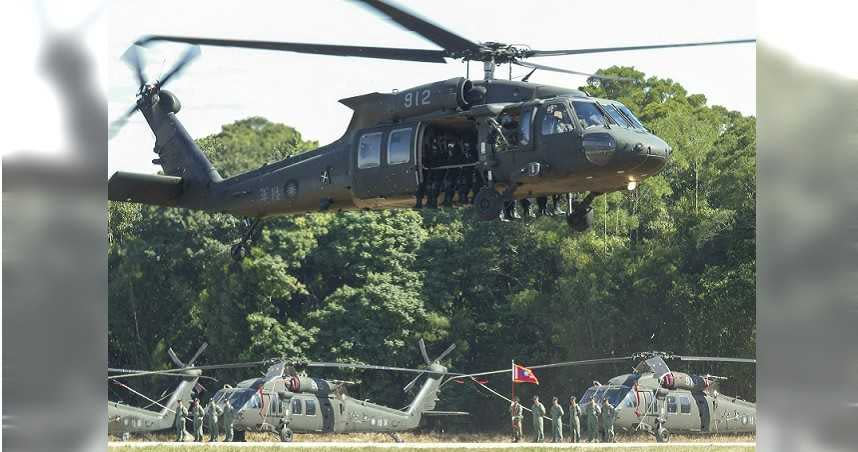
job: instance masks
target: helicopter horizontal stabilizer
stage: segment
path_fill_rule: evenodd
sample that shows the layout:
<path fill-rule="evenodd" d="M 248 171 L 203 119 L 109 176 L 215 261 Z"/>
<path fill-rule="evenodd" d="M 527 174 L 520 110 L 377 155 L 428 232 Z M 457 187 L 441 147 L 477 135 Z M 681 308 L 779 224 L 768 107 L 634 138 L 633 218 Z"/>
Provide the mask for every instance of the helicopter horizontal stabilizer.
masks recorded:
<path fill-rule="evenodd" d="M 117 172 L 109 179 L 108 190 L 108 199 L 112 201 L 132 202 L 162 206 L 175 206 L 182 191 L 182 185 L 183 179 L 180 177 L 156 175 L 122 172 Z"/>

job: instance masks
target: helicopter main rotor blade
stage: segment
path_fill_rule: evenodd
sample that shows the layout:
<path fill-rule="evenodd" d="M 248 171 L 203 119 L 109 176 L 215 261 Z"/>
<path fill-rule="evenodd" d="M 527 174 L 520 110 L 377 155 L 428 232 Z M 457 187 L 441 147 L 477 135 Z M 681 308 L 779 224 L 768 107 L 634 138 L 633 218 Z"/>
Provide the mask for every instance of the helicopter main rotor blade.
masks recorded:
<path fill-rule="evenodd" d="M 385 15 L 401 26 L 420 35 L 446 50 L 447 55 L 451 56 L 466 53 L 476 53 L 481 49 L 479 45 L 440 26 L 405 11 L 384 1 L 378 0 L 358 0 L 363 4 Z"/>
<path fill-rule="evenodd" d="M 564 362 L 529 366 L 526 368 L 533 369 L 576 366 L 613 363 L 631 360 L 635 358 L 631 356 L 621 357 L 604 358 L 584 360 Z M 504 369 L 477 373 L 459 374 L 459 378 L 491 375 L 504 373 L 513 371 L 509 368 Z"/>
<path fill-rule="evenodd" d="M 431 361 L 426 350 L 426 348 L 424 340 L 422 339 L 423 338 L 419 339 L 418 344 L 421 354 L 426 364 L 426 365 L 430 365 Z"/>
<path fill-rule="evenodd" d="M 195 362 L 198 357 L 206 350 L 208 346 L 207 342 L 204 342 L 188 362 L 187 364 L 188 366 L 192 366 Z"/>
<path fill-rule="evenodd" d="M 725 357 L 715 357 L 693 356 L 674 355 L 670 357 L 683 361 L 701 361 L 724 362 L 753 363 L 756 363 L 756 359 L 741 358 Z"/>
<path fill-rule="evenodd" d="M 263 50 L 286 51 L 311 54 L 373 58 L 436 63 L 445 63 L 446 52 L 438 50 L 398 48 L 359 46 L 334 45 L 269 41 L 217 39 L 157 35 L 144 37 L 136 43 L 140 45 L 145 45 L 151 42 L 161 41 L 213 46 L 258 49 Z"/>
<path fill-rule="evenodd" d="M 427 369 L 421 369 L 407 368 L 373 365 L 363 364 L 341 363 L 319 362 L 311 362 L 303 364 L 307 367 L 339 368 L 346 368 L 368 370 L 376 370 L 393 371 L 415 373 L 421 374 L 424 373 L 438 373 Z M 447 372 L 446 374 L 453 375 L 459 375 L 459 374 Z"/>
<path fill-rule="evenodd" d="M 516 60 L 512 62 L 517 65 L 534 69 L 538 69 L 548 71 L 579 75 L 601 79 L 619 81 L 634 81 L 635 79 L 624 77 L 601 75 L 576 71 L 548 66 L 527 62 Z"/>
<path fill-rule="evenodd" d="M 550 50 L 546 51 L 540 50 L 530 50 L 525 52 L 525 57 L 536 57 L 553 56 L 611 52 L 671 48 L 689 47 L 719 45 L 750 43 L 756 42 L 756 39 L 740 39 L 738 40 L 732 40 L 705 42 L 682 43 L 618 47 L 597 48 L 583 49 L 559 50 Z"/>
<path fill-rule="evenodd" d="M 456 348 L 456 347 L 455 343 L 451 343 L 449 347 L 436 358 L 435 362 L 439 362 Z"/>
<path fill-rule="evenodd" d="M 164 86 L 173 77 L 178 74 L 192 61 L 200 55 L 200 47 L 195 45 L 186 50 L 180 59 L 161 79 L 158 83 L 158 86 Z"/>
<path fill-rule="evenodd" d="M 177 374 L 192 370 L 207 370 L 230 369 L 254 367 L 266 364 L 272 364 L 272 359 L 260 361 L 236 363 L 221 364 L 187 367 L 179 369 L 173 369 L 150 371 L 131 372 L 120 375 L 109 376 L 108 379 L 112 379 L 134 377 L 159 374 Z"/>

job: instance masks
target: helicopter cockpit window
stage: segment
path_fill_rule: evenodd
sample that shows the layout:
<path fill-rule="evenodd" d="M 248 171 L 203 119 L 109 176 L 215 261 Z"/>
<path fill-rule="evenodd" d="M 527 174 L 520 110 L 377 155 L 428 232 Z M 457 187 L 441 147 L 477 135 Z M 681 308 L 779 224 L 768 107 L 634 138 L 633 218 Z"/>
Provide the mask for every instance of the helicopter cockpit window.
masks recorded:
<path fill-rule="evenodd" d="M 541 126 L 541 131 L 542 135 L 548 135 L 572 132 L 574 129 L 571 119 L 568 112 L 563 104 L 550 104 L 545 107 L 545 111 Z"/>
<path fill-rule="evenodd" d="M 297 399 L 293 399 L 291 403 L 291 406 L 292 414 L 296 414 L 298 415 L 302 414 L 302 407 L 301 400 Z"/>
<path fill-rule="evenodd" d="M 237 409 L 242 407 L 257 393 L 251 389 L 243 389 L 231 393 L 228 397 L 231 405 Z"/>
<path fill-rule="evenodd" d="M 598 126 L 604 126 L 610 121 L 599 109 L 594 102 L 574 101 L 572 103 L 576 113 L 577 118 L 585 129 Z"/>
<path fill-rule="evenodd" d="M 307 416 L 314 416 L 316 412 L 316 405 L 314 400 L 306 400 L 306 411 L 305 411 Z"/>
<path fill-rule="evenodd" d="M 634 128 L 642 130 L 646 130 L 646 129 L 637 117 L 625 106 L 621 104 L 618 108 L 624 115 L 632 124 Z"/>
<path fill-rule="evenodd" d="M 603 106 L 604 110 L 605 110 L 613 121 L 615 123 L 627 128 L 635 128 L 619 111 L 616 106 L 609 104 Z"/>
<path fill-rule="evenodd" d="M 361 136 L 358 146 L 358 168 L 363 169 L 377 167 L 380 165 L 380 155 L 382 135 L 381 131 L 380 132 L 369 133 Z"/>
<path fill-rule="evenodd" d="M 412 129 L 410 128 L 393 130 L 389 135 L 387 163 L 390 165 L 400 164 L 409 162 L 411 153 L 412 137 Z"/>
<path fill-rule="evenodd" d="M 259 394 L 254 392 L 254 393 L 250 399 L 247 403 L 247 407 L 256 409 L 261 408 L 261 402 Z"/>

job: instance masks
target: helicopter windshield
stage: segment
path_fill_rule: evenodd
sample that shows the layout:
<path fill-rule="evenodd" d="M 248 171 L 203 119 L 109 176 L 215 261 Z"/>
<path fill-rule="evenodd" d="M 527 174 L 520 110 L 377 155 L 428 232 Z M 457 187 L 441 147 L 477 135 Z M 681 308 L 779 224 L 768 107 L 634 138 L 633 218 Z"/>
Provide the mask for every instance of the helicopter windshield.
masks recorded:
<path fill-rule="evenodd" d="M 580 403 L 582 405 L 589 403 L 590 399 L 595 399 L 597 403 L 602 403 L 603 399 L 607 399 L 611 405 L 617 407 L 621 401 L 625 402 L 630 393 L 630 388 L 626 386 L 615 387 L 599 386 L 599 387 L 590 387 L 581 398 Z"/>
<path fill-rule="evenodd" d="M 228 399 L 233 408 L 238 409 L 242 407 L 250 401 L 258 400 L 258 396 L 256 391 L 252 389 L 240 389 L 229 393 L 228 392 L 225 398 L 229 398 Z M 220 399 L 218 397 L 218 402 Z"/>
<path fill-rule="evenodd" d="M 617 106 L 625 116 L 634 128 L 642 130 L 647 130 L 643 125 L 639 119 L 624 105 Z"/>
<path fill-rule="evenodd" d="M 608 114 L 613 121 L 623 127 L 630 128 L 634 128 L 630 121 L 625 118 L 622 113 L 618 111 L 616 106 L 609 104 L 605 104 L 607 105 L 602 105 L 604 109 Z"/>
<path fill-rule="evenodd" d="M 613 122 L 607 117 L 606 117 L 594 102 L 576 101 L 572 102 L 576 114 L 584 129 L 597 126 L 604 126 L 610 122 Z"/>

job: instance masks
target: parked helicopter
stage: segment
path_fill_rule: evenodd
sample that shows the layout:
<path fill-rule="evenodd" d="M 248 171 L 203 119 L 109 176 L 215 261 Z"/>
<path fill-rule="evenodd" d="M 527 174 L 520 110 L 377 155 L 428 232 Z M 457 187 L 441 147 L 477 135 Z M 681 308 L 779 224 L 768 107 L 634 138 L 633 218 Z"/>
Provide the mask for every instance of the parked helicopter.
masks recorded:
<path fill-rule="evenodd" d="M 168 373 L 154 373 L 175 376 L 182 379 L 165 404 L 161 404 L 123 385 L 128 389 L 145 398 L 155 405 L 162 406 L 160 411 L 149 410 L 111 401 L 107 401 L 108 415 L 108 434 L 121 436 L 123 440 L 127 440 L 131 433 L 155 432 L 174 428 L 175 410 L 179 401 L 190 401 L 201 377 L 201 370 L 192 368 L 196 360 L 208 346 L 204 343 L 187 363 L 180 361 L 172 349 L 168 349 L 168 355 L 179 368 Z M 125 374 L 130 370 L 109 368 L 107 372 Z M 108 377 L 109 380 L 114 380 L 119 377 Z"/>
<path fill-rule="evenodd" d="M 642 431 L 652 434 L 658 442 L 668 442 L 672 432 L 695 434 L 700 433 L 737 433 L 756 432 L 756 404 L 738 398 L 723 395 L 718 392 L 718 383 L 727 377 L 689 374 L 670 370 L 664 360 L 755 363 L 755 359 L 715 357 L 686 356 L 654 351 L 635 354 L 630 356 L 603 358 L 532 366 L 528 369 L 552 368 L 612 363 L 631 361 L 640 361 L 632 373 L 613 377 L 604 385 L 597 382 L 585 391 L 578 403 L 582 407 L 594 398 L 599 405 L 605 398 L 616 410 L 615 427 L 629 432 Z M 459 376 L 458 379 L 511 372 L 507 369 Z"/>
<path fill-rule="evenodd" d="M 423 415 L 466 415 L 466 412 L 434 411 L 442 379 L 450 373 L 439 362 L 455 349 L 454 343 L 433 360 L 429 359 L 424 342 L 420 340 L 419 347 L 427 367 L 422 369 L 356 364 L 320 362 L 290 363 L 279 359 L 271 365 L 263 377 L 245 380 L 234 386 L 225 386 L 214 394 L 209 401 L 223 407 L 227 400 L 236 411 L 234 427 L 236 441 L 243 441 L 247 432 L 267 432 L 276 434 L 284 442 L 292 441 L 294 433 L 337 433 L 370 432 L 386 433 L 399 442 L 398 432 L 412 430 L 418 426 Z M 345 389 L 350 382 L 305 376 L 295 369 L 310 367 L 366 369 L 418 373 L 416 377 L 405 388 L 406 392 L 414 388 L 421 377 L 425 376 L 425 380 L 412 401 L 402 410 L 351 398 Z M 204 370 L 258 366 L 263 362 L 253 362 L 191 367 L 197 371 Z M 121 375 L 125 377 L 155 374 L 174 374 L 175 371 L 141 371 Z"/>
<path fill-rule="evenodd" d="M 147 82 L 136 44 L 124 57 L 133 68 L 140 86 L 135 106 L 113 124 L 112 134 L 139 109 L 154 133 L 156 160 L 165 174 L 153 175 L 117 172 L 109 180 L 109 199 L 227 213 L 253 219 L 232 254 L 238 259 L 245 255 L 262 218 L 267 216 L 329 210 L 427 207 L 444 206 L 472 204 L 480 220 L 498 219 L 505 206 L 514 200 L 535 197 L 541 205 L 550 195 L 568 195 L 566 218 L 573 231 L 585 231 L 593 222 L 591 203 L 597 195 L 631 188 L 662 170 L 671 153 L 670 146 L 647 129 L 629 108 L 616 101 L 593 98 L 576 89 L 535 84 L 494 79 L 495 66 L 503 64 L 582 75 L 613 81 L 618 78 L 578 72 L 524 61 L 534 57 L 756 42 L 752 39 L 624 47 L 544 51 L 494 42 L 475 43 L 381 0 L 361 0 L 365 5 L 440 46 L 442 50 L 413 49 L 161 36 L 147 36 L 136 43 L 140 45 L 163 41 L 193 44 L 438 63 L 445 63 L 445 58 L 484 62 L 484 79 L 453 78 L 388 93 L 376 92 L 340 100 L 355 112 L 344 136 L 330 144 L 223 180 L 175 116 L 181 108 L 177 96 L 161 88 L 199 52 L 193 48 L 159 81 Z M 588 193 L 576 201 L 571 193 Z"/>

